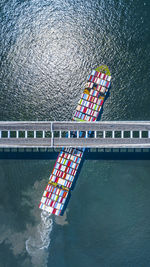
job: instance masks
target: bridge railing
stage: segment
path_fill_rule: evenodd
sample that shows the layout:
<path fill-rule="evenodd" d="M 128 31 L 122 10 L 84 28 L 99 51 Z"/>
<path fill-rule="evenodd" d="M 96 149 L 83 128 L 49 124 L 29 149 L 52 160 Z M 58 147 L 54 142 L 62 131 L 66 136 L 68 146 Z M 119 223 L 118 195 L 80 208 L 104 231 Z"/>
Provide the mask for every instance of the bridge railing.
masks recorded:
<path fill-rule="evenodd" d="M 88 147 L 116 147 L 120 148 L 127 147 L 150 147 L 150 121 L 115 121 L 85 122 L 61 121 L 44 121 L 14 122 L 7 121 L 5 122 L 0 122 L 0 147 L 60 147 L 65 146 L 69 147 L 73 146 Z"/>

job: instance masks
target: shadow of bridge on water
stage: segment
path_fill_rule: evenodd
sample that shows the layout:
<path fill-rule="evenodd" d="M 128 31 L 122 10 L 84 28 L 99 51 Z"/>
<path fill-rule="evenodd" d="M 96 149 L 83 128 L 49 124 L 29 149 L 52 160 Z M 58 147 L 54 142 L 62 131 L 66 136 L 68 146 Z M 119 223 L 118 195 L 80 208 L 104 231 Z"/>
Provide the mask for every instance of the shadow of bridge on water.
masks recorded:
<path fill-rule="evenodd" d="M 118 149 L 110 149 L 92 148 L 88 148 L 85 150 L 84 159 L 87 160 L 150 160 L 150 150 L 149 148 L 139 149 L 126 149 L 128 148 L 122 149 L 124 148 Z M 48 159 L 53 160 L 57 159 L 58 154 L 61 150 L 61 148 L 0 148 L 0 159 L 21 159 L 34 160 L 38 159 L 40 160 L 44 160 Z"/>

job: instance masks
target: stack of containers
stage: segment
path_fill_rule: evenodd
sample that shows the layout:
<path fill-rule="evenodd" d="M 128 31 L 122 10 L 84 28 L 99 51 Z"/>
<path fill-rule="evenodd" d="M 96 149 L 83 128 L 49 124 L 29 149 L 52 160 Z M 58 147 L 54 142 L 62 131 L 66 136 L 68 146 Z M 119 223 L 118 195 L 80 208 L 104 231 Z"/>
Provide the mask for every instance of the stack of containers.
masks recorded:
<path fill-rule="evenodd" d="M 53 183 L 57 183 L 59 186 L 63 186 L 69 189 L 70 189 L 74 180 L 78 167 L 80 163 L 83 151 L 78 150 L 73 148 L 72 147 L 68 153 L 68 149 L 64 149 L 60 152 L 56 162 L 49 180 Z"/>
<path fill-rule="evenodd" d="M 66 201 L 68 197 L 77 173 L 78 168 L 84 153 L 85 148 L 63 148 L 59 154 L 49 179 L 48 185 L 46 187 L 39 205 L 39 208 L 53 214 L 58 215 L 62 215 L 64 210 Z M 85 89 L 83 93 L 76 109 L 75 115 L 73 116 L 73 120 L 84 121 L 96 121 L 99 115 L 101 109 L 104 102 L 105 97 L 110 87 L 110 83 L 111 77 L 103 73 L 93 70 L 91 74 L 88 78 Z"/>
<path fill-rule="evenodd" d="M 74 115 L 73 120 L 84 121 L 96 121 L 98 117 L 104 101 L 104 99 L 110 87 L 110 83 L 111 77 L 103 73 L 93 70 L 91 74 L 88 78 L 88 81 L 85 87 L 84 93 L 82 94 Z"/>
<path fill-rule="evenodd" d="M 47 212 L 52 213 L 56 215 L 60 215 L 63 208 L 63 207 L 68 195 L 68 191 L 54 186 L 50 184 L 48 184 L 45 189 L 43 196 L 39 205 L 39 209 L 40 208 L 47 211 Z"/>
<path fill-rule="evenodd" d="M 84 149 L 80 148 L 63 148 L 59 154 L 54 166 L 53 170 L 50 176 L 48 185 L 47 185 L 42 197 L 39 207 L 40 208 L 50 213 L 52 213 L 56 215 L 61 215 L 63 212 L 65 203 L 68 196 L 77 172 L 80 163 L 84 152 Z"/>

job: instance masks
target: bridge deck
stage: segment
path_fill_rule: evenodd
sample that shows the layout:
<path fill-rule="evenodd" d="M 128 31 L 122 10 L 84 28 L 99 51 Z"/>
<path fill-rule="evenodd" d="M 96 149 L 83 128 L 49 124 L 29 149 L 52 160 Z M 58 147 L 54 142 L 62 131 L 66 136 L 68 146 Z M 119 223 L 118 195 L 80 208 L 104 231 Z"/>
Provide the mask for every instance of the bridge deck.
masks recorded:
<path fill-rule="evenodd" d="M 150 148 L 150 121 L 131 121 L 133 122 L 123 121 L 125 122 L 117 121 L 109 122 L 105 121 L 89 123 L 87 122 L 52 122 L 49 121 L 45 122 L 0 122 L 0 147 L 66 147 L 88 147 L 111 148 Z M 79 138 L 79 132 L 84 130 L 86 138 Z M 76 137 L 70 139 L 71 131 L 77 132 Z M 88 134 L 89 130 L 93 132 L 93 136 L 88 139 Z M 68 131 L 68 138 L 65 138 L 64 135 Z M 40 139 L 38 135 L 39 131 L 42 134 Z M 24 139 L 20 134 L 22 131 L 24 134 Z M 46 136 L 47 131 L 50 133 Z M 128 132 L 128 136 L 124 135 Z M 136 138 L 134 135 L 136 132 Z M 31 138 L 31 133 L 33 134 Z M 109 132 L 109 135 L 106 134 Z"/>
<path fill-rule="evenodd" d="M 94 130 L 98 131 L 103 130 L 122 130 L 126 131 L 130 130 L 134 131 L 139 130 L 144 130 L 142 131 L 150 130 L 150 121 L 105 121 L 87 122 L 83 122 L 63 121 L 53 121 L 55 122 L 49 121 L 0 121 L 0 131 L 10 131 L 8 130 L 16 131 L 21 131 L 25 130 L 29 131 L 33 130 L 40 131 L 48 131 L 52 129 L 54 131 L 58 131 L 77 130 L 84 131 L 89 130 L 87 131 Z"/>
<path fill-rule="evenodd" d="M 80 139 L 74 138 L 53 138 L 53 143 L 52 147 L 86 147 L 113 148 L 150 148 L 150 138 L 140 138 L 142 139 L 136 138 L 114 138 L 116 139 L 108 138 L 78 138 Z M 10 148 L 15 147 L 51 147 L 51 138 L 26 138 L 28 139 L 22 138 L 18 138 L 20 139 L 14 138 L 9 138 L 11 139 L 2 138 L 4 139 L 0 139 L 0 147 Z"/>

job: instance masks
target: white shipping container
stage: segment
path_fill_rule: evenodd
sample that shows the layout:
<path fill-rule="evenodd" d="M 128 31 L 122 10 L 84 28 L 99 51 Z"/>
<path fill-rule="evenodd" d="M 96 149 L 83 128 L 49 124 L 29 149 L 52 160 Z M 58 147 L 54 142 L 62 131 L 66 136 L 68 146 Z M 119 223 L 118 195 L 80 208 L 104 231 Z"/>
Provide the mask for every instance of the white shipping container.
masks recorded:
<path fill-rule="evenodd" d="M 110 81 L 111 80 L 111 76 L 108 76 L 107 79 L 107 81 Z"/>
<path fill-rule="evenodd" d="M 45 204 L 46 198 L 47 197 L 42 197 L 41 201 L 44 205 Z"/>
<path fill-rule="evenodd" d="M 91 74 L 93 77 L 95 75 L 96 71 L 94 69 Z"/>

